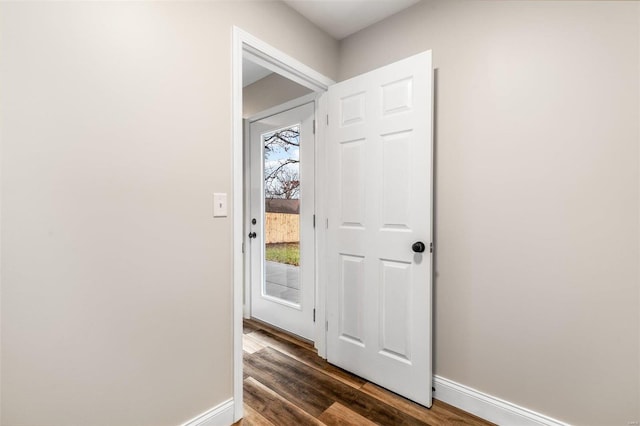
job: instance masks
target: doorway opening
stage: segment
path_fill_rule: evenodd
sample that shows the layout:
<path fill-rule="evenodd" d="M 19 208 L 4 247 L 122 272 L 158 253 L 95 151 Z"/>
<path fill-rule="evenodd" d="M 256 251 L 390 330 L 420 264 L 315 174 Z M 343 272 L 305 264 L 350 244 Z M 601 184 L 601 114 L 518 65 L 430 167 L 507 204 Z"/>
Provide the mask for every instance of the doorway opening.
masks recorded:
<path fill-rule="evenodd" d="M 234 350 L 234 422 L 243 416 L 243 317 L 251 316 L 251 291 L 249 278 L 252 271 L 251 262 L 244 262 L 251 247 L 250 235 L 261 236 L 261 243 L 252 245 L 260 253 L 258 264 L 262 264 L 261 276 L 269 275 L 271 286 L 266 279 L 261 281 L 257 293 L 265 300 L 282 308 L 311 307 L 311 329 L 306 332 L 312 339 L 320 356 L 325 352 L 325 329 L 318 324 L 324 324 L 324 296 L 321 269 L 315 267 L 324 250 L 324 235 L 322 230 L 311 230 L 311 235 L 302 235 L 297 247 L 291 247 L 283 253 L 276 253 L 277 246 L 270 247 L 269 256 L 284 256 L 289 263 L 275 261 L 270 271 L 266 270 L 264 228 L 266 220 L 264 188 L 271 183 L 275 193 L 285 192 L 281 182 L 264 182 L 265 145 L 274 134 L 280 132 L 280 136 L 295 136 L 295 130 L 302 136 L 305 125 L 316 142 L 306 152 L 301 138 L 297 141 L 300 145 L 299 157 L 301 174 L 304 167 L 303 155 L 312 153 L 310 163 L 314 170 L 313 179 L 305 179 L 311 191 L 308 205 L 301 199 L 299 220 L 313 221 L 314 205 L 323 205 L 324 194 L 315 190 L 314 179 L 324 179 L 324 169 L 315 166 L 322 163 L 322 131 L 314 131 L 314 120 L 324 112 L 323 100 L 315 98 L 335 82 L 238 28 L 233 29 L 233 149 L 233 259 L 234 303 L 233 326 Z M 306 104 L 313 106 L 310 120 L 301 119 L 285 120 L 279 125 L 255 133 L 258 150 L 253 161 L 262 168 L 255 181 L 262 182 L 254 195 L 246 189 L 251 186 L 251 155 L 245 150 L 244 135 L 250 131 L 250 123 L 243 118 L 252 117 L 253 122 L 267 121 L 300 105 L 287 105 L 286 101 L 299 97 L 308 92 Z M 244 98 L 247 65 L 263 75 L 256 80 L 271 79 L 264 85 L 274 96 L 257 96 L 254 102 Z M 293 145 L 289 145 L 286 154 L 266 161 L 279 161 L 294 158 Z M 304 289 L 296 294 L 293 287 L 302 285 L 311 292 L 311 304 L 304 300 Z M 257 204 L 262 210 L 251 212 L 251 197 L 261 202 Z M 297 229 L 300 234 L 309 233 L 309 227 L 304 224 Z M 277 92 L 272 91 L 279 84 L 287 85 L 288 89 Z M 303 206 L 310 206 L 310 212 L 303 211 Z M 288 195 L 291 200 L 293 188 L 289 188 Z M 281 105 L 276 111 L 271 108 L 277 104 Z M 293 330 L 293 333 L 303 335 L 300 331 Z M 265 104 L 264 100 L 270 100 L 271 104 Z M 293 143 L 296 138 L 288 138 Z M 289 135 L 283 134 L 288 129 Z M 298 179 L 302 185 L 304 180 Z"/>
<path fill-rule="evenodd" d="M 242 413 L 242 261 L 251 253 L 252 262 L 245 262 L 245 283 L 254 282 L 245 292 L 245 315 L 258 314 L 259 301 L 267 308 L 263 320 L 273 324 L 283 319 L 284 313 L 271 320 L 265 316 L 277 310 L 292 316 L 279 326 L 312 340 L 321 358 L 429 408 L 432 404 L 431 305 L 432 248 L 432 58 L 429 50 L 335 84 L 312 78 L 317 73 L 257 40 L 243 41 L 244 33 L 237 33 L 234 39 L 234 132 L 234 280 L 235 408 L 238 418 Z M 308 102 L 295 101 L 255 117 L 245 127 L 250 135 L 250 156 L 245 152 L 244 172 L 251 172 L 243 186 L 241 118 L 243 104 L 240 65 L 244 57 L 316 92 L 328 91 L 327 96 L 312 96 Z M 267 203 L 295 203 L 293 194 L 298 190 L 299 222 L 290 229 L 308 233 L 285 258 L 299 256 L 299 260 L 281 260 L 267 272 Z M 275 179 L 274 170 L 288 171 L 289 178 Z M 295 243 L 296 237 L 283 237 L 273 243 Z M 313 316 L 307 331 L 299 325 Z M 289 167 L 298 160 L 300 169 Z M 314 179 L 323 185 L 314 187 Z M 237 252 L 242 246 L 244 257 Z M 311 125 L 312 117 L 319 126 Z"/>

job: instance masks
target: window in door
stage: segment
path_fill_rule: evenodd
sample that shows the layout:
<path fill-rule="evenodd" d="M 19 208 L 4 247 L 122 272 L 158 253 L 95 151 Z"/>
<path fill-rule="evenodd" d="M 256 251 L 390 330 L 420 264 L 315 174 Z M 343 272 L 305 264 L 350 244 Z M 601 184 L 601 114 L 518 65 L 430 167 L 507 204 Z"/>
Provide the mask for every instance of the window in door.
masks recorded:
<path fill-rule="evenodd" d="M 300 299 L 300 125 L 297 124 L 261 135 L 261 139 L 264 146 L 264 161 L 265 249 L 265 279 L 263 285 L 263 296 L 272 297 L 299 307 Z"/>

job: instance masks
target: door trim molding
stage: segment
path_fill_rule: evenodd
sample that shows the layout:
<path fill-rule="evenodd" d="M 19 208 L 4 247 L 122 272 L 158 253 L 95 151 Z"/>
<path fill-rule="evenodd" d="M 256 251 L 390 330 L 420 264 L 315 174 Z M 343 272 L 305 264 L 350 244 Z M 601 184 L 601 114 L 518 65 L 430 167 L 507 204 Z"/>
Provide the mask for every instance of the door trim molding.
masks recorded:
<path fill-rule="evenodd" d="M 568 424 L 531 410 L 482 392 L 467 386 L 434 374 L 433 380 L 435 388 L 434 398 L 497 424 L 503 424 L 523 426 L 570 426 Z"/>
<path fill-rule="evenodd" d="M 242 58 L 247 57 L 268 69 L 277 73 L 317 92 L 325 92 L 334 81 L 297 60 L 238 27 L 232 26 L 232 170 L 233 220 L 232 259 L 233 311 L 232 317 L 233 335 L 233 378 L 234 422 L 243 417 L 242 326 L 243 312 L 244 262 L 243 244 L 244 240 L 243 224 L 244 214 L 243 144 L 242 89 Z"/>

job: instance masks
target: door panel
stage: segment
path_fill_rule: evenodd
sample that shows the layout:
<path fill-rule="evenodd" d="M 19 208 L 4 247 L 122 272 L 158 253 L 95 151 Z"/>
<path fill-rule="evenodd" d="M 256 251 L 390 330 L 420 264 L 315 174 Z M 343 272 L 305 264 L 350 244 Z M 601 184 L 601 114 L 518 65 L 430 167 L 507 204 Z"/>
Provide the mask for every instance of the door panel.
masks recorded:
<path fill-rule="evenodd" d="M 410 361 L 410 335 L 411 307 L 410 303 L 411 297 L 411 279 L 410 275 L 411 263 L 381 260 L 380 285 L 381 302 L 380 306 L 381 344 L 381 354 L 399 358 L 405 361 Z"/>
<path fill-rule="evenodd" d="M 251 179 L 251 218 L 257 222 L 249 225 L 250 232 L 255 232 L 255 238 L 251 238 L 251 316 L 310 340 L 314 339 L 313 311 L 315 302 L 315 238 L 313 226 L 315 183 L 313 118 L 315 111 L 315 103 L 311 102 L 250 123 Z M 299 252 L 299 262 L 295 261 Z"/>
<path fill-rule="evenodd" d="M 365 209 L 364 196 L 365 180 L 364 173 L 365 169 L 364 146 L 364 139 L 343 142 L 340 144 L 341 154 L 341 170 L 343 178 L 343 185 L 341 186 L 342 216 L 342 226 L 362 227 Z"/>
<path fill-rule="evenodd" d="M 366 308 L 363 306 L 364 296 L 364 258 L 360 256 L 355 256 L 341 255 L 342 267 L 342 274 L 340 282 L 340 317 L 339 321 L 340 337 L 349 341 L 362 344 L 364 340 L 363 327 L 363 316 Z"/>
<path fill-rule="evenodd" d="M 408 224 L 410 215 L 411 189 L 411 163 L 412 131 L 404 131 L 395 134 L 382 136 L 382 195 L 382 229 L 404 229 L 409 230 Z"/>
<path fill-rule="evenodd" d="M 432 358 L 431 349 L 431 255 L 428 248 L 431 242 L 432 156 L 432 66 L 429 51 L 334 85 L 329 89 L 328 164 L 332 171 L 328 184 L 333 203 L 328 208 L 328 263 L 327 310 L 328 318 L 327 355 L 330 362 L 427 406 L 431 405 Z M 428 249 L 422 253 L 413 253 L 412 243 L 422 241 Z"/>

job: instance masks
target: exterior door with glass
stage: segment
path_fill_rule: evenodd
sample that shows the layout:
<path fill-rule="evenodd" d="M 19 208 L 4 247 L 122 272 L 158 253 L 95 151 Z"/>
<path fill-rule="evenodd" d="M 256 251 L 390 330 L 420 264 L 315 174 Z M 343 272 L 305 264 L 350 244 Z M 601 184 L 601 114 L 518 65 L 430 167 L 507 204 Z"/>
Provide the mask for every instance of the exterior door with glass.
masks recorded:
<path fill-rule="evenodd" d="M 250 219 L 249 230 L 251 261 L 251 316 L 309 340 L 314 338 L 315 253 L 314 223 L 314 141 L 313 122 L 315 110 L 315 101 L 304 104 L 250 123 Z"/>

